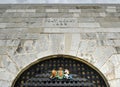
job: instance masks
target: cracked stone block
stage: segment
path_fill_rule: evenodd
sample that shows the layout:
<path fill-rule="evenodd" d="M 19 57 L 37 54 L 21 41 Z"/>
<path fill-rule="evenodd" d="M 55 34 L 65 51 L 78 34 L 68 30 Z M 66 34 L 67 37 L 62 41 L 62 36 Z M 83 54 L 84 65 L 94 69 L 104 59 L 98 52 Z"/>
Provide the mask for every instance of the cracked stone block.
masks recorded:
<path fill-rule="evenodd" d="M 119 65 L 120 63 L 120 54 L 115 54 L 111 56 L 109 60 L 113 63 L 115 67 Z"/>
<path fill-rule="evenodd" d="M 111 61 L 107 61 L 102 67 L 100 70 L 101 70 L 104 75 L 105 75 L 108 80 L 111 80 L 115 78 L 115 69 L 114 65 Z"/>
<path fill-rule="evenodd" d="M 15 65 L 14 61 L 12 61 L 7 55 L 3 55 L 1 56 L 2 60 L 1 58 L 2 62 L 3 67 L 2 65 L 2 67 L 7 69 L 9 72 L 17 74 L 16 73 L 18 72 L 18 68 L 16 64 Z"/>
<path fill-rule="evenodd" d="M 27 53 L 23 54 L 20 54 L 19 56 L 19 54 L 12 56 L 12 58 L 15 62 L 18 68 L 21 69 L 23 68 L 34 61 L 35 61 L 36 57 L 37 59 L 37 54 L 33 53 Z"/>
<path fill-rule="evenodd" d="M 99 46 L 95 48 L 97 49 L 95 49 L 93 54 L 92 55 L 95 59 L 96 60 L 95 65 L 95 66 L 99 68 L 102 67 L 103 64 L 115 53 L 116 53 L 116 51 L 114 47 L 108 46 L 101 46 L 99 47 Z"/>

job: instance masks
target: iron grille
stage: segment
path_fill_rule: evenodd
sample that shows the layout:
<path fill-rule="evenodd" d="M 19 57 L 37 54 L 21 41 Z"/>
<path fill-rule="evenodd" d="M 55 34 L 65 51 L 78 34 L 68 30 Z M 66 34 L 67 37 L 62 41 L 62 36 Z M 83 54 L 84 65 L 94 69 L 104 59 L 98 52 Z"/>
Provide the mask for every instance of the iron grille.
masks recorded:
<path fill-rule="evenodd" d="M 80 61 L 74 59 L 61 57 L 57 57 L 59 58 L 53 58 L 47 59 L 43 61 L 39 62 L 38 63 L 33 65 L 23 72 L 15 82 L 14 86 L 12 87 L 108 87 L 105 82 L 101 75 L 95 70 L 88 65 Z M 66 80 L 64 79 L 60 80 L 56 79 L 57 80 L 52 80 L 49 78 L 51 73 L 51 70 L 54 69 L 59 69 L 57 68 L 61 67 L 65 69 L 69 69 L 70 73 L 73 77 L 74 78 L 70 80 Z"/>

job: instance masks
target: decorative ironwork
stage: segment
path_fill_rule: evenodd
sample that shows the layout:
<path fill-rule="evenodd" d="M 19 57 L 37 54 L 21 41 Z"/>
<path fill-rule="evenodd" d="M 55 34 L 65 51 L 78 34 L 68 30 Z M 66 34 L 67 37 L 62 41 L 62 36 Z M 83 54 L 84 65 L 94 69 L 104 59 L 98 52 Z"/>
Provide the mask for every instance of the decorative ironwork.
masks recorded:
<path fill-rule="evenodd" d="M 19 76 L 15 81 L 12 87 L 109 87 L 108 85 L 102 76 L 95 70 L 88 65 L 83 62 L 73 59 L 69 58 L 66 58 L 63 56 L 64 57 L 60 56 L 62 57 L 51 58 L 41 61 L 40 61 L 35 64 L 31 66 L 26 70 L 19 75 Z M 51 79 L 50 77 L 53 69 L 55 70 L 59 68 L 60 67 L 62 67 L 64 69 L 68 69 L 70 72 L 72 76 L 72 79 Z"/>

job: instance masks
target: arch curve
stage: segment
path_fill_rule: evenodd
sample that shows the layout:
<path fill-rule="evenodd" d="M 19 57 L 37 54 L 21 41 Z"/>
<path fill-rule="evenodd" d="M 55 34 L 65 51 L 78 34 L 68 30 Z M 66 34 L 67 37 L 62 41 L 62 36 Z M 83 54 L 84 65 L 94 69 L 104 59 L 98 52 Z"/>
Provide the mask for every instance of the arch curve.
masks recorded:
<path fill-rule="evenodd" d="M 101 71 L 94 66 L 88 62 L 80 58 L 73 56 L 69 55 L 65 55 L 59 54 L 61 55 L 52 55 L 41 58 L 37 60 L 30 64 L 20 71 L 14 80 L 11 87 L 31 87 L 29 83 L 27 85 L 23 83 L 30 82 L 28 81 L 32 78 L 38 78 L 35 76 L 39 76 L 39 74 L 44 74 L 44 76 L 47 72 L 47 74 L 50 73 L 50 70 L 55 69 L 53 68 L 58 69 L 58 67 L 68 68 L 72 74 L 78 74 L 76 75 L 80 78 L 84 78 L 88 80 L 89 82 L 94 84 L 94 87 L 110 87 L 108 83 L 106 78 L 105 77 L 101 72 Z M 42 86 L 37 86 L 37 84 L 35 87 L 44 87 Z M 86 87 L 84 86 L 79 86 L 82 87 Z M 49 86 L 44 86 L 47 87 Z M 35 86 L 31 86 L 33 87 Z M 88 85 L 87 87 L 89 87 Z M 91 85 L 90 87 L 92 87 Z M 48 77 L 49 79 L 49 76 Z"/>

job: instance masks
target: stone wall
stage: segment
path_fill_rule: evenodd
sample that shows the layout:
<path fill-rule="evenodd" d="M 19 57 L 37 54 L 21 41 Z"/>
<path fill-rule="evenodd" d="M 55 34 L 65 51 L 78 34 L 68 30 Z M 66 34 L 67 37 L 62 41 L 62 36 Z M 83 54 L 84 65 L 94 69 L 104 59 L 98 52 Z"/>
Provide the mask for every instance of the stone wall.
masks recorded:
<path fill-rule="evenodd" d="M 120 5 L 59 5 L 38 5 L 36 4 L 32 5 L 28 4 L 30 5 L 0 5 L 0 86 L 3 87 L 10 87 L 13 81 L 17 75 L 24 67 L 38 59 L 43 57 L 45 56 L 59 54 L 64 54 L 76 56 L 85 60 L 89 62 L 99 69 L 105 76 L 107 79 L 110 85 L 110 87 L 119 87 L 120 79 Z"/>

